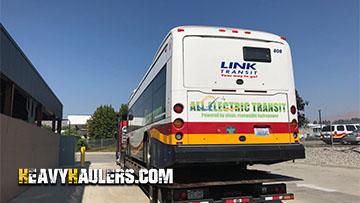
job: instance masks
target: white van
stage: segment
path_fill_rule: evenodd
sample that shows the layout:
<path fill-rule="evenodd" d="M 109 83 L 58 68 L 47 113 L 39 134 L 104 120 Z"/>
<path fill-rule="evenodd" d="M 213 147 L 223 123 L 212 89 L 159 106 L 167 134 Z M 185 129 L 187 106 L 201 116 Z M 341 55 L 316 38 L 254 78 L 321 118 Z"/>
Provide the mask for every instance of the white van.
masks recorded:
<path fill-rule="evenodd" d="M 341 142 L 342 138 L 347 134 L 352 132 L 357 129 L 359 125 L 357 124 L 334 124 L 332 125 L 327 125 L 322 128 L 321 137 L 320 135 L 321 140 L 328 144 L 332 143 L 331 142 L 331 135 L 333 138 L 333 142 Z"/>

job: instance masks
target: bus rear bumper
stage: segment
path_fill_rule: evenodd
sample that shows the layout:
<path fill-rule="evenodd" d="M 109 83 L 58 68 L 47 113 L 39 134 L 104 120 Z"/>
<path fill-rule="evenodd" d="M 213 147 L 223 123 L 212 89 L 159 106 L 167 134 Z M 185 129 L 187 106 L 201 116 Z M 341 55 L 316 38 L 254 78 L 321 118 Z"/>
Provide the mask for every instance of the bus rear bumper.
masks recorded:
<path fill-rule="evenodd" d="M 174 164 L 204 163 L 215 163 L 234 162 L 257 163 L 270 164 L 285 161 L 297 159 L 305 158 L 305 150 L 303 145 L 295 143 L 296 144 L 263 144 L 249 145 L 251 144 L 243 145 L 181 145 L 173 146 L 174 157 L 173 158 Z"/>

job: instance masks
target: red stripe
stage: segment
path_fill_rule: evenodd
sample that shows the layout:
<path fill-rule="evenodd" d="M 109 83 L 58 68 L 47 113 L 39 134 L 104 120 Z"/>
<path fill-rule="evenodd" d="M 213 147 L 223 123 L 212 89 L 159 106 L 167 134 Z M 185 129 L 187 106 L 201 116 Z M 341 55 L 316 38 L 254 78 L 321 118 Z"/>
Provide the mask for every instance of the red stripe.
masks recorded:
<path fill-rule="evenodd" d="M 183 130 L 188 130 L 188 132 L 186 133 L 193 134 L 210 134 L 219 133 L 217 129 L 225 129 L 226 131 L 226 127 L 235 127 L 236 133 L 244 133 L 249 134 L 254 133 L 254 128 L 257 127 L 269 127 L 272 131 L 272 133 L 289 133 L 289 123 L 285 122 L 279 123 L 271 122 L 273 123 L 265 122 L 189 122 L 185 124 L 184 128 L 188 128 Z"/>
<path fill-rule="evenodd" d="M 161 133 L 167 135 L 171 134 L 172 124 L 173 123 L 165 123 L 167 124 L 163 124 L 155 125 L 151 126 L 151 129 L 156 129 Z"/>

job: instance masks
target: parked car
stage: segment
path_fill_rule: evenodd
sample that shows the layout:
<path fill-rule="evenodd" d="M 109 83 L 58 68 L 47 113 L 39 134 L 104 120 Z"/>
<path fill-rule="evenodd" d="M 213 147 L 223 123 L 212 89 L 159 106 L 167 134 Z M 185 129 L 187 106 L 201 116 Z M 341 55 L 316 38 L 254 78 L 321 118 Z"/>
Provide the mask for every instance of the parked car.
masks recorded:
<path fill-rule="evenodd" d="M 333 142 L 341 142 L 343 138 L 347 134 L 351 133 L 355 130 L 358 129 L 357 126 L 357 124 L 333 124 L 331 125 L 327 125 L 322 128 L 321 137 L 320 135 L 321 140 L 328 144 L 331 144 L 331 135 L 333 139 Z"/>
<path fill-rule="evenodd" d="M 344 144 L 350 143 L 351 144 L 359 144 L 360 142 L 360 128 L 358 129 L 357 129 L 350 133 L 346 134 L 346 136 L 344 136 L 341 143 Z"/>

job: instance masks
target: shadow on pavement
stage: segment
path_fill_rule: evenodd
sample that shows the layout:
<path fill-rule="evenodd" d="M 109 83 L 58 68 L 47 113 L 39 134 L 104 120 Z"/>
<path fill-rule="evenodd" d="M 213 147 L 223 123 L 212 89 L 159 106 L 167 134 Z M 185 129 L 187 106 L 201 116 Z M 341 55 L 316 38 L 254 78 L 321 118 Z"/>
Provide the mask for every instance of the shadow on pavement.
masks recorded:
<path fill-rule="evenodd" d="M 24 186 L 30 188 L 19 195 L 12 199 L 9 203 L 28 203 L 49 202 L 53 203 L 58 202 L 63 202 L 80 203 L 82 202 L 85 185 L 62 185 L 60 182 L 58 177 L 56 185 L 42 185 Z M 78 170 L 81 168 L 89 168 L 91 162 L 85 162 L 83 167 L 80 167 L 80 163 L 78 162 L 73 166 L 63 166 L 60 168 L 78 168 Z"/>

